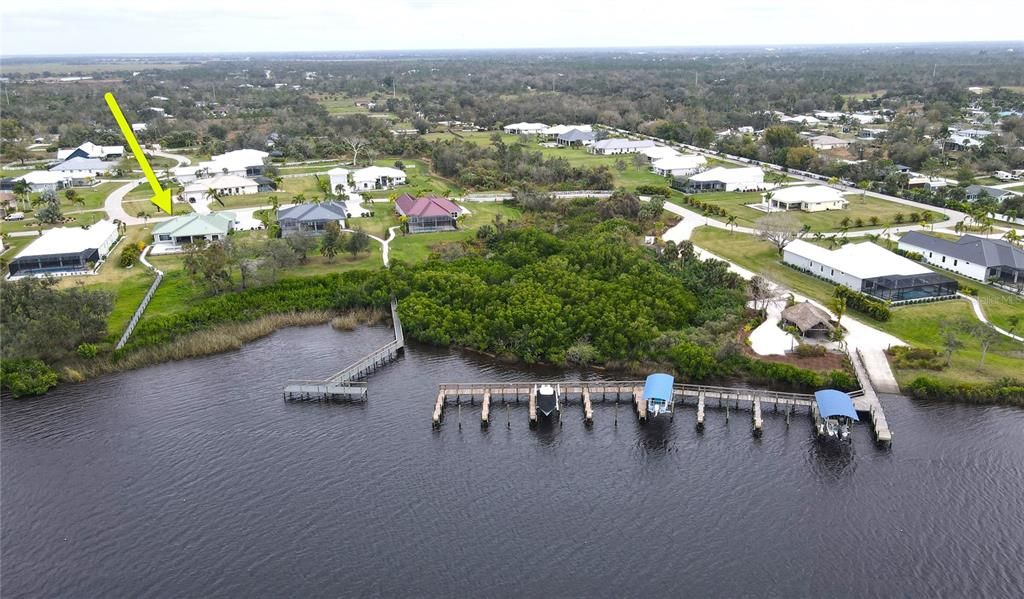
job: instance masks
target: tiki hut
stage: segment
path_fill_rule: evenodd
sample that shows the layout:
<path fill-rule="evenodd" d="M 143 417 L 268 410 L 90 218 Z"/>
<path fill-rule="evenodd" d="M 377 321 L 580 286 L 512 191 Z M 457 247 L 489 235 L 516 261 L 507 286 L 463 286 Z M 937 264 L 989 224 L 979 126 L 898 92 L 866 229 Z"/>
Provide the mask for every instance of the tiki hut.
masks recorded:
<path fill-rule="evenodd" d="M 832 332 L 835 327 L 828 312 L 808 302 L 803 302 L 784 309 L 781 315 L 782 323 L 797 327 L 804 337 L 811 336 L 825 336 Z"/>

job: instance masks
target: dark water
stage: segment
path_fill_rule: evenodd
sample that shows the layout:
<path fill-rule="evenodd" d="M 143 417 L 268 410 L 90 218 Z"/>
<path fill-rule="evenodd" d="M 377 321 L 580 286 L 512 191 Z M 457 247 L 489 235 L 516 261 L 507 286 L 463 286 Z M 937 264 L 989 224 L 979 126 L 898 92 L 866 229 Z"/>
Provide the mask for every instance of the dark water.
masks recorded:
<path fill-rule="evenodd" d="M 323 376 L 390 335 L 385 327 L 344 334 L 317 327 L 282 331 L 234 353 L 130 372 L 63 389 L 43 399 L 2 405 L 2 592 L 4 597 L 64 597 L 611 596 L 917 596 L 1019 597 L 1024 587 L 1024 410 L 885 401 L 896 438 L 891 453 L 874 449 L 867 426 L 858 427 L 851 451 L 837 451 L 814 444 L 807 417 L 797 418 L 787 431 L 784 417 L 767 412 L 763 439 L 751 438 L 747 414 L 709 412 L 706 432 L 695 433 L 693 407 L 683 408 L 671 424 L 641 428 L 622 409 L 617 429 L 612 406 L 596 406 L 594 428 L 585 429 L 573 408 L 562 428 L 528 429 L 525 408 L 513 409 L 510 431 L 499 408 L 490 432 L 477 427 L 478 409 L 464 409 L 461 433 L 453 409 L 439 433 L 429 423 L 437 383 L 560 375 L 494 365 L 476 357 L 413 347 L 403 359 L 370 377 L 371 397 L 365 405 L 283 403 L 279 392 L 284 379 Z"/>

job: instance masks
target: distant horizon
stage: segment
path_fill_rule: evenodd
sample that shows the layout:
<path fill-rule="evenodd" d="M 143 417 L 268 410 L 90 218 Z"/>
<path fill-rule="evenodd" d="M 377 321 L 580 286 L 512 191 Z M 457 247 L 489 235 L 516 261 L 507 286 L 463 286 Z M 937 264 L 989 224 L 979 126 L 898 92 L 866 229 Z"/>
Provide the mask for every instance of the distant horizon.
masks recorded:
<path fill-rule="evenodd" d="M 281 56 L 309 57 L 315 55 L 347 55 L 368 56 L 398 54 L 425 54 L 438 55 L 464 53 L 568 52 L 599 52 L 666 53 L 708 50 L 761 50 L 767 52 L 779 50 L 880 48 L 888 50 L 917 47 L 933 47 L 1008 46 L 1005 51 L 1014 52 L 1018 49 L 1013 46 L 1024 48 L 1024 40 L 967 40 L 963 41 L 901 41 L 817 43 L 755 44 L 710 44 L 666 46 L 570 46 L 430 48 L 402 48 L 359 50 L 276 50 L 194 51 L 63 53 L 17 54 L 2 56 L 3 62 L 8 63 L 29 59 L 50 59 L 55 58 L 122 59 L 171 58 L 179 57 L 196 58 L 206 57 Z"/>
<path fill-rule="evenodd" d="M 660 48 L 792 47 L 796 46 L 972 43 L 978 31 L 954 26 L 963 19 L 960 5 L 935 4 L 924 0 L 862 0 L 854 7 L 822 5 L 814 0 L 788 0 L 784 5 L 766 0 L 720 0 L 713 6 L 638 0 L 627 4 L 597 0 L 519 0 L 514 7 L 492 0 L 378 0 L 371 4 L 346 1 L 292 0 L 286 5 L 269 0 L 221 0 L 177 0 L 172 7 L 129 0 L 106 0 L 84 9 L 77 0 L 49 0 L 35 3 L 6 3 L 0 11 L 0 56 L 17 57 L 258 53 L 387 52 Z M 983 35 L 1010 43 L 1022 41 L 1019 3 L 1012 0 L 973 0 L 970 12 L 987 17 Z"/>

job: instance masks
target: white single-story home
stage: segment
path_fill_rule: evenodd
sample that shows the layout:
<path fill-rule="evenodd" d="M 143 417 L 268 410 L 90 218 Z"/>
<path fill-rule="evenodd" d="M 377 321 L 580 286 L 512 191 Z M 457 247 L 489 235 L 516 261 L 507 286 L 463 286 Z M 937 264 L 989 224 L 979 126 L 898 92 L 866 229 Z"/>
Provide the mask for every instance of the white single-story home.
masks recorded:
<path fill-rule="evenodd" d="M 833 251 L 798 239 L 786 245 L 783 251 L 783 261 L 787 264 L 836 284 L 885 300 L 895 302 L 955 295 L 958 285 L 953 279 L 934 272 L 919 263 L 889 251 L 871 242 L 851 243 Z"/>
<path fill-rule="evenodd" d="M 21 251 L 9 264 L 9 272 L 11 277 L 36 275 L 61 276 L 84 274 L 89 270 L 90 264 L 94 264 L 105 258 L 118 238 L 118 226 L 108 220 L 101 220 L 87 227 L 62 227 L 46 230 Z"/>
<path fill-rule="evenodd" d="M 265 167 L 264 160 L 269 157 L 269 153 L 264 151 L 249 149 L 243 149 L 212 156 L 210 161 L 203 161 L 195 165 L 174 167 L 170 171 L 173 177 L 181 184 L 187 184 L 197 179 L 212 176 L 225 174 L 246 177 L 262 175 Z"/>
<path fill-rule="evenodd" d="M 107 162 L 93 158 L 75 157 L 60 163 L 50 168 L 50 172 L 58 172 L 63 173 L 71 177 L 72 185 L 84 185 L 114 168 L 115 164 L 111 162 Z"/>
<path fill-rule="evenodd" d="M 28 184 L 32 192 L 41 192 L 47 190 L 51 190 L 55 191 L 72 185 L 72 178 L 69 174 L 59 171 L 32 171 L 14 179 L 14 181 L 22 180 Z"/>
<path fill-rule="evenodd" d="M 771 198 L 765 197 L 770 211 L 776 211 L 799 210 L 807 212 L 813 212 L 844 209 L 849 204 L 840 191 L 826 186 L 818 185 L 802 185 L 781 188 L 771 193 Z"/>
<path fill-rule="evenodd" d="M 554 126 L 548 127 L 540 131 L 540 135 L 544 135 L 550 139 L 554 139 L 561 135 L 568 133 L 571 131 L 575 130 L 588 133 L 592 133 L 592 125 L 556 125 Z"/>
<path fill-rule="evenodd" d="M 153 230 L 153 252 L 159 254 L 180 251 L 184 245 L 205 241 L 218 241 L 223 240 L 231 229 L 235 219 L 234 214 L 229 212 L 218 212 L 205 215 L 194 213 L 175 217 L 157 224 Z"/>
<path fill-rule="evenodd" d="M 148 129 L 148 125 L 145 123 L 132 123 L 131 128 L 134 133 L 144 132 Z"/>
<path fill-rule="evenodd" d="M 571 130 L 557 136 L 556 142 L 559 146 L 566 147 L 581 146 L 585 147 L 591 145 L 596 142 L 596 134 L 590 131 Z"/>
<path fill-rule="evenodd" d="M 220 175 L 206 179 L 198 179 L 185 187 L 181 194 L 184 201 L 191 203 L 211 201 L 209 190 L 213 190 L 223 196 L 244 195 L 258 194 L 259 184 L 251 179 L 234 175 Z"/>
<path fill-rule="evenodd" d="M 763 169 L 756 167 L 746 167 L 734 168 L 716 167 L 692 176 L 686 181 L 686 190 L 691 192 L 708 191 L 757 191 L 766 189 Z"/>
<path fill-rule="evenodd" d="M 943 142 L 946 149 L 955 150 L 966 150 L 979 147 L 983 145 L 978 139 L 959 134 L 953 134 Z"/>
<path fill-rule="evenodd" d="M 913 230 L 903 235 L 897 244 L 900 249 L 921 254 L 925 262 L 975 280 L 984 282 L 994 278 L 1006 284 L 1017 284 L 1024 281 L 1024 250 L 1002 240 L 965 235 L 955 241 L 929 235 Z"/>
<path fill-rule="evenodd" d="M 540 134 L 549 128 L 545 123 L 535 123 L 521 122 L 504 126 L 503 130 L 506 134 L 519 135 L 535 135 Z"/>
<path fill-rule="evenodd" d="M 75 148 L 58 149 L 57 154 L 57 160 L 62 161 L 77 157 L 104 159 L 120 157 L 124 155 L 124 147 L 120 145 L 103 146 L 94 144 L 90 142 L 86 142 Z"/>
<path fill-rule="evenodd" d="M 656 145 L 656 146 L 640 150 L 639 152 L 647 157 L 649 161 L 654 162 L 662 159 L 680 155 L 680 152 L 673 148 L 666 146 Z"/>
<path fill-rule="evenodd" d="M 845 148 L 849 146 L 851 142 L 843 139 L 828 135 L 818 135 L 810 138 L 809 142 L 812 148 L 822 150 L 830 150 L 834 149 Z"/>
<path fill-rule="evenodd" d="M 385 189 L 406 183 L 406 173 L 400 169 L 389 167 L 372 166 L 361 169 L 352 172 L 354 187 L 357 191 L 379 189 Z"/>
<path fill-rule="evenodd" d="M 599 140 L 590 146 L 589 151 L 595 154 L 609 155 L 640 152 L 646 149 L 655 147 L 655 143 L 650 140 L 632 140 L 620 138 Z"/>
<path fill-rule="evenodd" d="M 348 179 L 350 172 L 348 169 L 337 167 L 326 171 L 330 181 L 331 191 L 337 193 L 339 186 L 344 190 L 349 189 L 349 184 Z"/>
<path fill-rule="evenodd" d="M 687 154 L 666 157 L 652 162 L 652 171 L 656 174 L 663 176 L 687 176 L 697 173 L 704 168 L 707 162 L 706 158 L 701 155 Z"/>

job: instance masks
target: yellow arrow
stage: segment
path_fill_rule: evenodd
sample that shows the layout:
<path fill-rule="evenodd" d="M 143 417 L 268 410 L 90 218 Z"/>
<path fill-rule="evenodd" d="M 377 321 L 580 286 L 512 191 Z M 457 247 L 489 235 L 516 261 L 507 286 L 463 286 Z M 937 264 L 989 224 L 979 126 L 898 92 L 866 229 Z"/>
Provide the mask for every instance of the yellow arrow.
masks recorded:
<path fill-rule="evenodd" d="M 156 206 L 167 213 L 172 214 L 171 190 L 162 188 L 154 172 L 148 162 L 130 127 L 112 94 L 108 92 L 104 97 L 112 113 L 155 194 L 151 199 Z"/>

